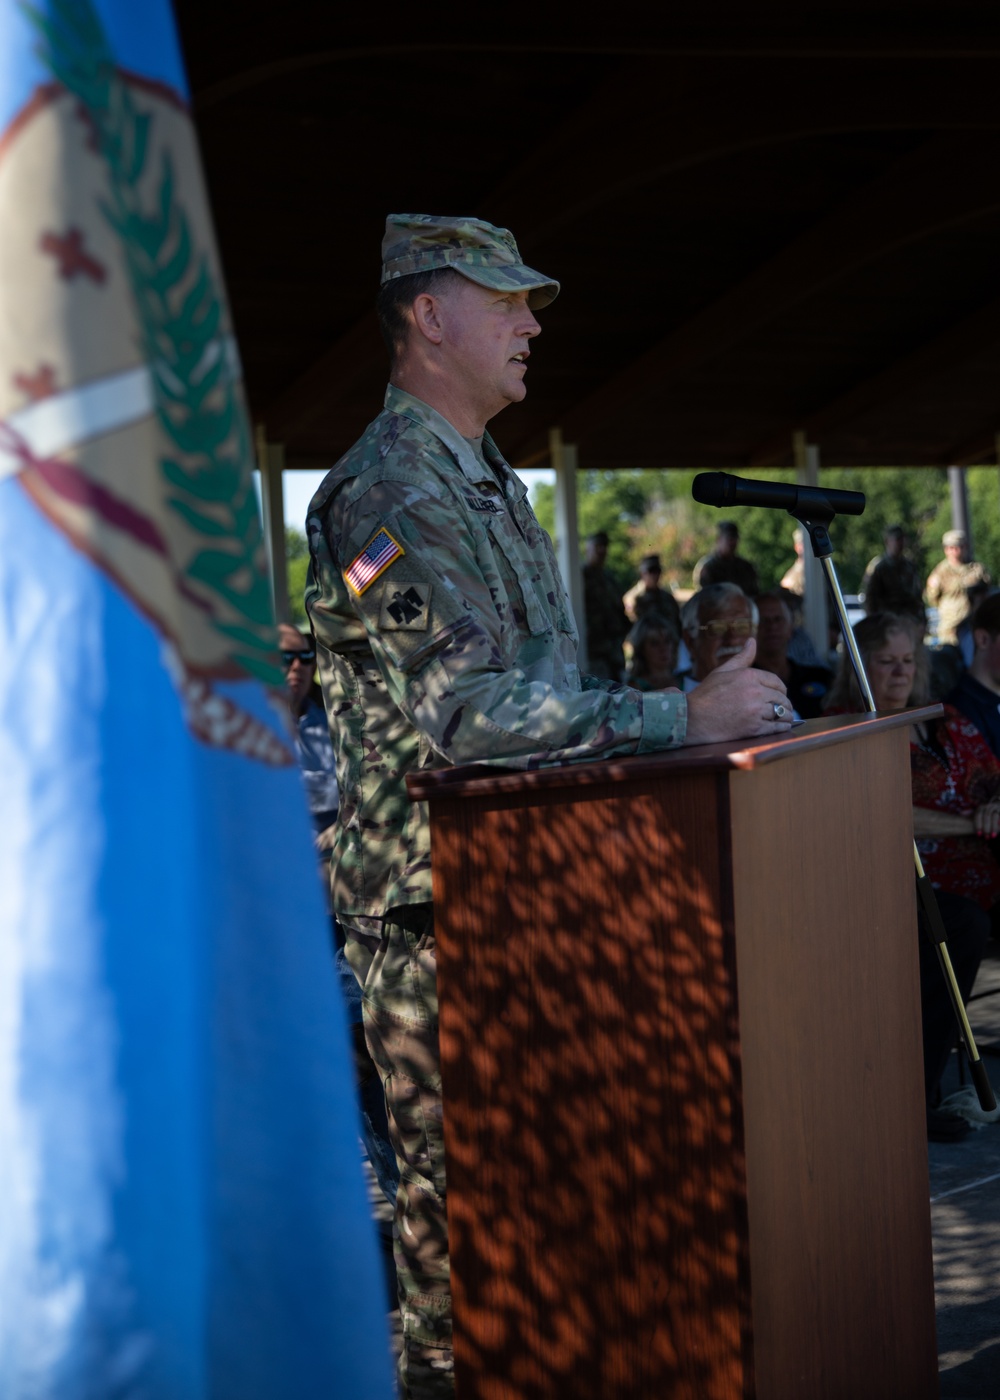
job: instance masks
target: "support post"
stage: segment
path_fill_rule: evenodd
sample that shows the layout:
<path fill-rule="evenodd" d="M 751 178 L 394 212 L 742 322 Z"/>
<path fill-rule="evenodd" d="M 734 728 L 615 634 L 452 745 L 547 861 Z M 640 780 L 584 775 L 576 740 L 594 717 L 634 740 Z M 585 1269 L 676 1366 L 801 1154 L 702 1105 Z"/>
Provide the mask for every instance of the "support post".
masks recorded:
<path fill-rule="evenodd" d="M 265 426 L 258 425 L 255 434 L 257 461 L 261 476 L 261 495 L 265 541 L 267 549 L 272 598 L 275 621 L 289 621 L 283 490 L 284 445 L 267 442 Z"/>
<path fill-rule="evenodd" d="M 587 652 L 586 623 L 583 601 L 583 586 L 580 559 L 577 505 L 577 446 L 563 443 L 561 430 L 557 427 L 550 430 L 549 438 L 550 458 L 555 475 L 555 520 L 557 561 L 569 596 L 572 611 L 580 637 L 579 653 L 581 669 L 586 670 Z"/>
<path fill-rule="evenodd" d="M 811 548 L 807 547 L 803 554 L 805 581 L 804 604 L 804 625 L 821 659 L 825 662 L 829 652 L 829 637 L 827 599 L 821 564 L 814 556 Z M 819 455 L 819 446 L 807 443 L 805 434 L 798 430 L 793 437 L 797 484 L 818 487 Z"/>
<path fill-rule="evenodd" d="M 948 474 L 953 528 L 963 530 L 966 534 L 968 542 L 968 558 L 975 559 L 974 544 L 971 527 L 965 470 L 962 466 L 948 466 Z"/>

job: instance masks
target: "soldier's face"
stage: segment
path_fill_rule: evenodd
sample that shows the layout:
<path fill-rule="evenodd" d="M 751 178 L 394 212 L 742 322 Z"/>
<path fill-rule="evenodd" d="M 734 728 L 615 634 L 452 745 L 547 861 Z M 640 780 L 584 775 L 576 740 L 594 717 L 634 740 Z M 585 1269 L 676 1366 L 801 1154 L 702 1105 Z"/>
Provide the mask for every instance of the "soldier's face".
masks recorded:
<path fill-rule="evenodd" d="M 486 288 L 460 276 L 441 299 L 442 348 L 446 351 L 446 366 L 451 390 L 477 409 L 484 422 L 510 403 L 524 399 L 530 341 L 540 333 L 541 328 L 528 306 L 528 291 L 502 292 Z"/>

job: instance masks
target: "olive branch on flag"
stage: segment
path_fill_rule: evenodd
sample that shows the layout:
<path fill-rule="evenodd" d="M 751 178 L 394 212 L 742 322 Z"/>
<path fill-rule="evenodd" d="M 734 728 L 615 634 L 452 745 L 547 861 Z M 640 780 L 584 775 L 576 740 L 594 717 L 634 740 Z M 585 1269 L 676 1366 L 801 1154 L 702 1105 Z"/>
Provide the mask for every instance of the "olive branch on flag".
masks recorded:
<path fill-rule="evenodd" d="M 212 616 L 212 627 L 227 638 L 230 660 L 268 685 L 281 686 L 282 674 L 273 662 L 271 591 L 260 563 L 263 537 L 250 468 L 251 448 L 246 416 L 239 403 L 219 332 L 223 310 L 205 254 L 195 253 L 185 211 L 176 198 L 170 153 L 164 151 L 154 208 L 144 210 L 138 189 L 147 165 L 152 117 L 136 109 L 128 86 L 116 69 L 114 57 L 91 0 L 53 0 L 50 15 L 22 7 L 43 38 L 42 61 L 85 109 L 108 174 L 110 196 L 100 207 L 121 243 L 150 370 L 157 418 L 176 453 L 162 457 L 159 466 L 170 489 L 166 503 L 206 542 L 185 567 L 186 577 L 226 600 L 243 621 L 231 624 Z"/>

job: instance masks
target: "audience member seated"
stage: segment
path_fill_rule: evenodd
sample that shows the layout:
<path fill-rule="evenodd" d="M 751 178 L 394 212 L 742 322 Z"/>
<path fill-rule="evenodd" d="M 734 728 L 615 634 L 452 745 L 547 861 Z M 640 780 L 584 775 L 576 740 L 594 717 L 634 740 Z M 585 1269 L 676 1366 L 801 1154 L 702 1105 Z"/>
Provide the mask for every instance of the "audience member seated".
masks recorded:
<path fill-rule="evenodd" d="M 753 564 L 738 553 L 739 539 L 739 528 L 734 522 L 722 521 L 719 525 L 713 552 L 705 556 L 696 564 L 693 575 L 695 586 L 700 589 L 715 584 L 724 582 L 736 584 L 748 597 L 755 597 L 759 591 L 757 572 Z"/>
<path fill-rule="evenodd" d="M 682 689 L 687 693 L 692 690 L 724 661 L 742 651 L 748 637 L 756 635 L 757 613 L 755 604 L 736 584 L 724 582 L 711 585 L 694 594 L 682 608 L 683 637 L 691 660 L 690 670 L 678 677 Z"/>
<path fill-rule="evenodd" d="M 948 949 L 963 1003 L 971 993 L 990 926 L 991 911 L 1000 894 L 1000 869 L 989 844 L 1000 832 L 1000 765 L 973 724 L 949 705 L 941 719 L 911 725 L 910 753 L 914 833 L 925 871 L 933 886 L 947 934 Z M 878 711 L 893 712 L 926 703 L 928 696 L 928 659 L 916 621 L 912 617 L 880 613 L 864 619 L 855 626 L 855 637 Z M 970 1129 L 966 1119 L 939 1111 L 940 1083 L 958 1029 L 938 959 L 920 914 L 919 949 L 925 1089 L 929 1135 L 934 1141 L 963 1138 Z M 849 657 L 845 656 L 830 695 L 827 712 L 862 711 L 864 707 Z M 900 891 L 900 898 L 911 898 L 909 891 Z"/>
<path fill-rule="evenodd" d="M 286 685 L 289 704 L 296 727 L 297 750 L 308 803 L 316 832 L 316 847 L 326 854 L 327 864 L 333 840 L 338 804 L 338 792 L 335 757 L 321 693 L 316 680 L 316 652 L 314 640 L 290 624 L 278 624 L 279 645 L 286 676 Z"/>
<path fill-rule="evenodd" d="M 960 651 L 957 645 L 932 646 L 929 650 L 929 674 L 928 697 L 930 703 L 942 702 L 958 683 L 965 670 Z"/>
<path fill-rule="evenodd" d="M 817 718 L 822 712 L 823 702 L 832 684 L 834 674 L 826 667 L 818 664 L 805 665 L 793 659 L 788 650 L 794 631 L 794 621 L 791 607 L 783 591 L 776 589 L 759 596 L 756 602 L 758 614 L 756 666 L 780 677 L 783 681 L 797 716 L 802 719 Z"/>
<path fill-rule="evenodd" d="M 650 554 L 643 557 L 639 565 L 640 579 L 622 598 L 622 603 L 630 621 L 636 623 L 651 611 L 660 615 L 680 633 L 680 607 L 672 592 L 662 587 L 660 581 L 662 574 L 660 559 L 657 554 Z"/>
<path fill-rule="evenodd" d="M 680 636 L 679 628 L 657 612 L 651 610 L 640 618 L 630 632 L 626 644 L 630 654 L 630 660 L 627 681 L 630 686 L 641 691 L 652 691 L 675 687 L 677 683 L 676 670 Z"/>
<path fill-rule="evenodd" d="M 974 650 L 969 668 L 946 698 L 947 702 L 969 719 L 984 737 L 995 756 L 1000 758 L 1000 592 L 991 594 L 980 603 L 972 617 L 971 630 Z"/>
<path fill-rule="evenodd" d="M 969 613 L 956 628 L 957 647 L 960 653 L 963 667 L 967 669 L 971 667 L 975 651 L 973 619 L 978 606 L 995 591 L 991 585 L 983 581 L 978 581 L 967 589 L 969 604 Z"/>

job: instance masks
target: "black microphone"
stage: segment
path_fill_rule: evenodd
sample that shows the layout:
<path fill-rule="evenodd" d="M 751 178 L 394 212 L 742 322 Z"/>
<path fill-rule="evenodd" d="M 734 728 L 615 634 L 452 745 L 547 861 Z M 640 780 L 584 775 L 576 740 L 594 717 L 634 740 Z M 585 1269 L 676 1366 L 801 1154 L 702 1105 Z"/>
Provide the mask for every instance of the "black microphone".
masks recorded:
<path fill-rule="evenodd" d="M 744 479 L 721 471 L 697 474 L 692 484 L 692 496 L 697 502 L 717 507 L 756 506 L 783 509 L 794 515 L 809 518 L 811 511 L 820 519 L 829 519 L 835 514 L 860 515 L 865 511 L 866 496 L 859 492 L 804 486 L 794 484 Z"/>

